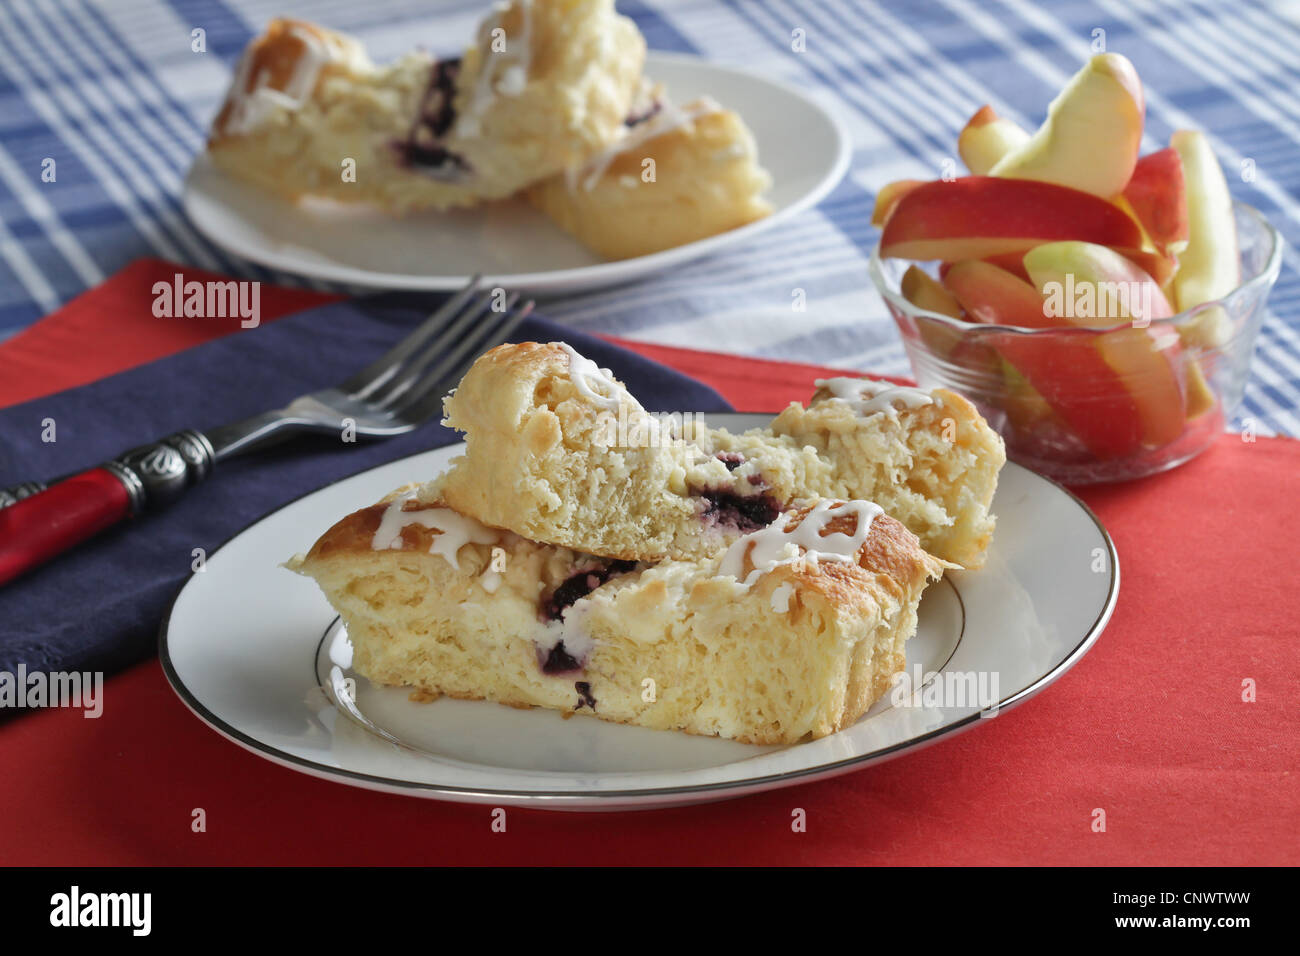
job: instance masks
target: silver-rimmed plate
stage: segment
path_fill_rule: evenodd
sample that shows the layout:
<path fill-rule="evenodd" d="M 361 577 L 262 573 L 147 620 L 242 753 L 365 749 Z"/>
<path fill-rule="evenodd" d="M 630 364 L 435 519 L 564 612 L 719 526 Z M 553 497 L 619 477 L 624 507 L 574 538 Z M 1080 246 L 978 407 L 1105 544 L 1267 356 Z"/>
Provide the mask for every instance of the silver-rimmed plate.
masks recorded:
<path fill-rule="evenodd" d="M 861 769 L 987 720 L 1045 688 L 1083 656 L 1101 633 L 1118 598 L 1119 570 L 1114 544 L 1093 513 L 1063 488 L 1013 463 L 1003 469 L 994 506 L 999 521 L 987 564 L 976 572 L 952 572 L 924 594 L 917 635 L 908 643 L 908 679 L 852 727 L 823 739 L 784 747 L 763 747 L 615 724 L 543 710 L 519 710 L 480 701 L 412 702 L 405 690 L 373 686 L 350 670 L 350 647 L 334 613 L 312 582 L 278 567 L 292 552 L 304 550 L 337 519 L 411 480 L 433 478 L 461 449 L 454 445 L 372 469 L 304 496 L 261 519 L 220 547 L 181 589 L 161 629 L 160 654 L 168 678 L 186 706 L 224 737 L 272 761 L 308 774 L 366 788 L 455 801 L 559 809 L 643 808 L 724 799 Z M 715 414 L 709 422 L 737 430 L 767 423 L 767 416 Z"/>

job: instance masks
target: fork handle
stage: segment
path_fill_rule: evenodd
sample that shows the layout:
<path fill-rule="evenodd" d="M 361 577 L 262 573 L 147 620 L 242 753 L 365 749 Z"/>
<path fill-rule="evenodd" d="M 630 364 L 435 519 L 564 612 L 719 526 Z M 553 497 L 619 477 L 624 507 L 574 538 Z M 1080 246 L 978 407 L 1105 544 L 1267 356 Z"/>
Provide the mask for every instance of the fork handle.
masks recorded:
<path fill-rule="evenodd" d="M 22 498 L 0 510 L 0 586 L 125 519 L 171 503 L 189 487 L 208 476 L 215 457 L 211 445 L 203 434 L 189 429 L 152 444 L 132 449 L 119 457 Z"/>

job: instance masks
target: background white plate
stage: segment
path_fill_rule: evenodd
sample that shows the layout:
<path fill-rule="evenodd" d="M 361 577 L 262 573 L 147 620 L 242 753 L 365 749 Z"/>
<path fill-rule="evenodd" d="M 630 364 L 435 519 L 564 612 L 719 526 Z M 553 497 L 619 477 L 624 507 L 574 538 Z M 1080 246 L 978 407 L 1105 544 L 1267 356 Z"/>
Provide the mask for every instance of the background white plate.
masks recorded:
<path fill-rule="evenodd" d="M 849 164 L 849 139 L 831 114 L 800 91 L 759 76 L 685 55 L 650 52 L 646 74 L 663 83 L 679 103 L 706 93 L 741 114 L 756 136 L 761 164 L 773 175 L 772 216 L 723 234 L 651 255 L 606 263 L 584 248 L 526 203 L 514 200 L 474 209 L 443 213 L 425 212 L 398 219 L 374 210 L 352 209 L 333 204 L 293 205 L 221 173 L 201 152 L 187 176 L 183 197 L 185 212 L 204 235 L 223 249 L 266 266 L 315 278 L 386 289 L 452 290 L 463 286 L 469 275 L 486 273 L 488 282 L 536 292 L 563 292 L 627 282 L 740 242 L 818 203 L 841 180 Z"/>
<path fill-rule="evenodd" d="M 461 448 L 455 445 L 381 466 L 298 499 L 248 528 L 218 549 L 180 591 L 161 631 L 160 655 L 170 683 L 190 709 L 225 737 L 268 759 L 309 774 L 367 788 L 457 801 L 561 809 L 623 809 L 718 800 L 846 772 L 898 754 L 984 720 L 975 706 L 896 707 L 884 699 L 852 727 L 826 738 L 787 747 L 762 747 L 616 724 L 544 710 L 518 710 L 490 703 L 442 699 L 432 703 L 412 703 L 403 689 L 373 687 L 357 677 L 355 707 L 333 689 L 348 677 L 346 645 L 339 646 L 334 612 L 311 581 L 277 567 L 295 551 L 302 551 L 339 518 L 411 480 L 432 478 Z M 907 644 L 908 667 L 944 673 L 982 672 L 998 675 L 1000 711 L 1029 697 L 1056 679 L 1086 652 L 1108 621 L 1118 594 L 1119 570 L 1113 543 L 1093 514 L 1063 488 L 1010 462 L 1003 470 L 995 503 L 998 526 L 987 565 L 977 572 L 954 572 L 926 591 L 917 635 Z M 741 429 L 767 423 L 768 416 L 714 415 L 711 424 Z"/>

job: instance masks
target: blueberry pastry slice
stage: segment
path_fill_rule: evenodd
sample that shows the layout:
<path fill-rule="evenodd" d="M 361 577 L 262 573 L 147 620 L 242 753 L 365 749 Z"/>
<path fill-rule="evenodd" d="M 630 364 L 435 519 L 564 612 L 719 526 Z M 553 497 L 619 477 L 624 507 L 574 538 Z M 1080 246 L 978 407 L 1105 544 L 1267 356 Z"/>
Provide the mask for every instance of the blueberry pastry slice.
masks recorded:
<path fill-rule="evenodd" d="M 620 259 L 649 254 L 729 231 L 769 215 L 773 209 L 763 195 L 771 186 L 771 176 L 759 165 L 755 140 L 740 116 L 706 97 L 678 106 L 658 87 L 649 96 L 643 95 L 625 121 L 623 133 L 595 157 L 528 189 L 529 200 L 584 245 L 606 259 Z"/>
<path fill-rule="evenodd" d="M 481 25 L 473 44 L 459 57 L 440 60 L 423 51 L 411 52 L 390 64 L 376 66 L 356 40 L 304 21 L 277 19 L 245 49 L 207 144 L 212 161 L 229 173 L 291 199 L 308 196 L 370 204 L 395 212 L 463 206 L 507 196 L 596 155 L 619 136 L 639 87 L 646 46 L 633 21 L 615 13 L 613 0 L 516 0 L 498 6 Z"/>
<path fill-rule="evenodd" d="M 448 508 L 429 485 L 408 488 L 343 518 L 287 567 L 315 580 L 348 627 L 355 670 L 373 683 L 409 688 L 418 699 L 449 697 L 492 701 L 517 707 L 544 707 L 638 726 L 731 738 L 755 744 L 789 744 L 839 731 L 857 720 L 903 670 L 905 641 L 916 631 L 916 608 L 925 585 L 943 572 L 944 564 L 924 552 L 912 534 L 869 502 L 820 500 L 800 503 L 766 526 L 697 557 L 647 563 L 606 560 L 493 529 Z"/>
<path fill-rule="evenodd" d="M 938 557 L 973 569 L 983 562 L 995 523 L 989 509 L 1005 454 L 1001 440 L 966 399 L 942 389 L 927 391 L 855 378 L 822 380 L 808 407 L 794 403 L 767 426 L 736 435 L 693 416 L 649 414 L 617 379 L 563 343 L 525 343 L 498 347 L 480 358 L 445 403 L 447 424 L 465 433 L 466 450 L 437 481 L 440 496 L 457 511 L 534 540 L 617 559 L 640 561 L 698 556 L 767 524 L 796 500 L 817 497 L 874 501 L 918 536 L 924 548 Z"/>

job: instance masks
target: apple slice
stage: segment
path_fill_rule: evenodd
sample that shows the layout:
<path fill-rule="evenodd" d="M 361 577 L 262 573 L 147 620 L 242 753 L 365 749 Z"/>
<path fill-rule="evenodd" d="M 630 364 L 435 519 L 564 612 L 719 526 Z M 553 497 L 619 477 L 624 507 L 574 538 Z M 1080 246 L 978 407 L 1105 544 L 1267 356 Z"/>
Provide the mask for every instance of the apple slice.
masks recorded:
<path fill-rule="evenodd" d="M 955 297 L 936 280 L 917 266 L 911 265 L 905 272 L 900 282 L 900 291 L 907 300 L 918 308 L 959 319 L 963 317 L 961 307 Z M 948 358 L 963 336 L 961 330 L 923 316 L 917 316 L 915 320 L 919 335 L 931 351 L 944 358 Z"/>
<path fill-rule="evenodd" d="M 1055 410 L 1020 371 L 1003 357 L 1000 361 L 1005 391 L 1002 407 L 1010 423 L 1021 432 L 1028 433 L 1033 432 L 1043 422 L 1056 416 Z"/>
<path fill-rule="evenodd" d="M 958 136 L 958 152 L 972 175 L 985 176 L 1005 156 L 1023 146 L 1030 138 L 1029 134 L 1013 122 L 1000 116 L 988 105 L 983 105 L 970 119 Z"/>
<path fill-rule="evenodd" d="M 1178 268 L 1178 260 L 1173 255 L 1131 247 L 1114 247 L 1114 251 L 1128 259 L 1156 282 L 1163 292 Z"/>
<path fill-rule="evenodd" d="M 1028 282 L 1029 278 L 1023 263 L 1023 252 L 986 257 L 985 261 L 997 266 Z"/>
<path fill-rule="evenodd" d="M 1171 146 L 1182 158 L 1188 208 L 1190 238 L 1182 256 L 1184 265 L 1172 284 L 1174 297 L 1181 311 L 1227 296 L 1240 282 L 1237 235 L 1231 196 L 1221 169 L 1205 136 L 1196 131 L 1176 131 L 1171 138 Z M 1179 328 L 1183 342 L 1189 346 L 1206 349 L 1220 348 L 1232 335 L 1232 324 L 1223 308 L 1213 307 L 1204 310 Z"/>
<path fill-rule="evenodd" d="M 1159 252 L 1130 247 L 1113 247 L 1115 251 L 1127 258 L 1154 279 L 1164 292 L 1166 285 L 1175 273 L 1178 265 L 1178 260 L 1171 255 L 1163 255 Z M 986 257 L 984 261 L 996 265 L 1029 282 L 1029 276 L 1023 264 L 1023 253 L 1015 253 Z M 940 275 L 942 278 L 946 267 L 940 266 Z"/>
<path fill-rule="evenodd" d="M 905 298 L 914 305 L 927 311 L 935 312 L 955 318 L 962 319 L 962 309 L 958 301 L 943 285 L 917 266 L 911 265 L 905 272 L 900 283 L 900 290 Z"/>
<path fill-rule="evenodd" d="M 1212 410 L 1217 403 L 1217 398 L 1209 382 L 1199 361 L 1191 359 L 1187 364 L 1187 419 L 1191 421 Z"/>
<path fill-rule="evenodd" d="M 1239 255 L 1232 201 L 1226 180 L 1206 137 L 1201 132 L 1181 130 L 1171 136 L 1171 145 L 1181 158 L 1184 172 L 1190 234 L 1187 246 L 1180 256 L 1180 268 L 1173 282 L 1174 295 L 1180 312 L 1222 298 L 1240 285 Z M 1204 311 L 1182 329 L 1183 340 L 1189 344 L 1209 348 L 1221 347 L 1231 335 L 1231 323 L 1221 308 L 1211 308 Z"/>
<path fill-rule="evenodd" d="M 1030 282 L 1028 274 L 1023 267 L 1023 252 L 1017 252 L 985 257 L 982 261 L 992 264 L 1011 273 L 1026 282 Z M 949 262 L 944 262 L 940 266 L 938 271 L 941 281 L 954 264 Z"/>
<path fill-rule="evenodd" d="M 1038 290 L 1045 298 L 1044 310 L 1081 327 L 1106 328 L 1125 321 L 1161 319 L 1172 315 L 1174 310 L 1152 278 L 1128 259 L 1111 249 L 1082 242 L 1060 242 L 1041 245 L 1025 255 L 1024 264 Z M 1142 423 L 1142 442 L 1156 447 L 1173 441 L 1182 433 L 1185 417 L 1184 361 L 1177 333 L 1166 325 L 1133 326 L 1117 329 L 1097 337 L 1096 348 L 1136 402 Z"/>
<path fill-rule="evenodd" d="M 1051 314 L 1068 318 L 1072 324 L 1085 327 L 1104 328 L 1127 322 L 1138 323 L 1173 316 L 1173 307 L 1150 275 L 1124 255 L 1114 249 L 1086 242 L 1065 241 L 1040 245 L 1024 255 L 1023 261 L 1032 281 L 1045 297 L 1045 309 Z"/>
<path fill-rule="evenodd" d="M 1026 380 L 1091 452 L 1100 458 L 1118 458 L 1139 450 L 1142 437 L 1142 422 L 1137 400 L 1122 384 L 1116 372 L 1104 361 L 1092 338 L 1080 335 L 1043 337 L 1020 333 L 997 334 L 994 346 L 1021 377 Z M 1033 285 L 988 262 L 973 260 L 954 264 L 945 275 L 944 282 L 972 319 L 984 323 L 1034 329 L 1071 328 L 1069 320 L 1045 314 L 1043 296 Z"/>
<path fill-rule="evenodd" d="M 1177 304 L 1180 311 L 1223 297 L 1239 285 L 1240 278 L 1235 219 L 1227 182 L 1205 136 L 1201 132 L 1181 130 L 1172 134 L 1171 143 L 1180 158 L 1184 174 L 1189 231 L 1188 245 L 1180 257 L 1180 268 L 1174 282 Z"/>
<path fill-rule="evenodd" d="M 1073 77 L 1049 107 L 1047 119 L 1026 143 L 1001 159 L 990 171 L 991 176 L 1039 180 L 1069 186 L 1108 200 L 1120 194 L 1131 178 L 1138 158 L 1144 119 L 1145 102 L 1140 81 L 1132 63 L 1119 54 L 1108 53 L 1095 56 Z"/>
<path fill-rule="evenodd" d="M 925 183 L 925 181 L 907 179 L 892 182 L 884 186 L 877 192 L 873 209 L 871 224 L 880 227 L 884 225 L 900 199 L 909 192 Z"/>
<path fill-rule="evenodd" d="M 1103 245 L 1140 247 L 1142 232 L 1135 221 L 1112 203 L 1085 192 L 1050 183 L 971 176 L 948 181 L 934 181 L 912 188 L 900 197 L 886 221 L 881 240 L 881 257 L 955 261 L 1023 252 L 1045 242 L 1073 239 Z"/>
<path fill-rule="evenodd" d="M 1182 161 L 1177 151 L 1170 147 L 1140 158 L 1123 193 L 1134 214 L 1158 251 L 1177 253 L 1184 249 L 1189 237 L 1188 210 Z"/>

